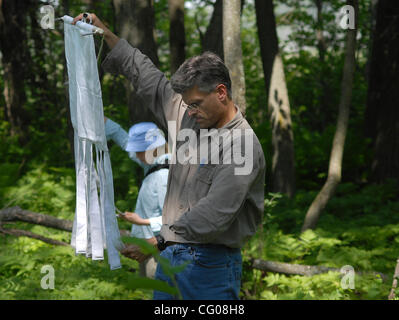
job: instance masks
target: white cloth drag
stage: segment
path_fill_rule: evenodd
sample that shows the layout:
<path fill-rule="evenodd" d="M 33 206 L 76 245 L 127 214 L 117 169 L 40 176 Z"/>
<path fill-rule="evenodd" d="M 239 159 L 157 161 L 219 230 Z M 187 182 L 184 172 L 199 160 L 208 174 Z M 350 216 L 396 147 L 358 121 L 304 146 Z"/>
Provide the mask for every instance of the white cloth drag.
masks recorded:
<path fill-rule="evenodd" d="M 118 250 L 123 249 L 115 213 L 112 170 L 105 135 L 102 97 L 94 45 L 93 35 L 81 35 L 93 32 L 95 27 L 85 23 L 79 22 L 76 26 L 71 24 L 73 17 L 64 16 L 65 47 L 69 82 L 69 92 L 71 119 L 74 130 L 74 140 L 76 175 L 76 209 L 73 227 L 71 244 L 75 249 L 77 254 L 84 254 L 94 260 L 103 260 L 105 247 L 108 254 L 108 261 L 112 270 L 121 267 Z"/>

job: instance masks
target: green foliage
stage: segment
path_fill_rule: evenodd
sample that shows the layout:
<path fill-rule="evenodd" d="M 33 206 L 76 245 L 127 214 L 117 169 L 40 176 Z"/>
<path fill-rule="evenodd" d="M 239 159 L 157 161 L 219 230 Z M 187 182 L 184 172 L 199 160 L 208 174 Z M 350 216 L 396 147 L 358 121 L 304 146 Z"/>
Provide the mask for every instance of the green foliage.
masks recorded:
<path fill-rule="evenodd" d="M 2 253 L 0 260 L 0 299 L 108 299 L 151 299 L 151 291 L 145 288 L 151 287 L 146 279 L 142 279 L 129 272 L 129 268 L 137 268 L 137 263 L 129 259 L 122 257 L 123 269 L 110 271 L 107 261 L 93 261 L 82 256 L 75 256 L 72 248 L 66 247 L 56 247 L 41 243 L 35 240 L 20 238 L 5 237 L 1 239 Z M 55 288 L 46 290 L 41 288 L 41 280 L 43 276 L 40 269 L 45 265 L 51 265 L 55 271 Z M 22 246 L 26 249 L 23 253 L 18 250 L 21 241 L 25 242 Z"/>
<path fill-rule="evenodd" d="M 300 230 L 306 211 L 316 194 L 300 190 L 293 200 L 270 193 L 265 200 L 265 215 L 263 227 L 244 249 L 244 264 L 242 297 L 249 299 L 387 299 L 390 289 L 392 276 L 398 255 L 399 229 L 399 202 L 397 198 L 399 187 L 395 182 L 382 185 L 370 185 L 362 187 L 349 183 L 339 185 L 335 196 L 326 207 L 315 230 L 309 230 L 301 234 Z M 355 275 L 355 289 L 342 289 L 341 284 L 342 274 L 331 272 L 310 277 L 302 276 L 291 276 L 262 272 L 251 268 L 251 258 L 261 258 L 265 260 L 285 262 L 294 264 L 327 266 L 339 269 L 346 265 L 352 266 L 356 272 L 363 271 L 362 275 Z M 386 281 L 370 272 L 383 272 L 387 277 Z"/>
<path fill-rule="evenodd" d="M 323 1 L 323 34 L 327 48 L 321 61 L 316 30 L 320 25 L 316 20 L 314 0 L 275 0 L 276 16 L 280 36 L 282 28 L 291 27 L 287 39 L 279 39 L 290 100 L 296 162 L 297 195 L 292 199 L 270 192 L 265 199 L 265 212 L 262 227 L 243 250 L 244 266 L 242 286 L 242 299 L 387 299 L 390 281 L 398 255 L 399 233 L 399 209 L 397 180 L 381 185 L 367 184 L 372 156 L 368 140 L 364 138 L 364 115 L 367 96 L 367 59 L 370 49 L 370 0 L 360 1 L 358 42 L 352 104 L 343 162 L 343 181 L 322 214 L 317 229 L 300 234 L 300 230 L 307 210 L 327 176 L 328 162 L 336 124 L 344 59 L 345 32 L 336 27 L 335 15 L 343 4 L 341 0 Z M 5 95 L 0 95 L 0 207 L 17 205 L 25 209 L 72 220 L 75 208 L 75 176 L 68 106 L 66 96 L 62 26 L 57 24 L 55 32 L 40 33 L 44 47 L 37 46 L 38 34 L 28 22 L 28 43 L 31 54 L 31 69 L 23 86 L 26 97 L 23 107 L 25 141 L 18 135 L 12 135 L 5 102 Z M 71 248 L 52 246 L 31 238 L 0 235 L 0 299 L 150 299 L 154 288 L 173 294 L 177 291 L 163 283 L 137 276 L 138 263 L 122 256 L 123 269 L 110 271 L 107 261 L 92 261 L 82 256 L 75 256 Z M 272 159 L 271 130 L 268 120 L 267 102 L 253 0 L 247 0 L 242 15 L 242 44 L 246 86 L 246 118 L 253 127 L 263 147 L 267 165 L 266 191 L 269 191 Z M 292 276 L 254 270 L 250 267 L 252 258 L 311 265 L 320 265 L 338 268 L 349 264 L 357 271 L 378 271 L 388 275 L 388 283 L 373 275 L 356 275 L 355 289 L 342 289 L 340 283 L 342 274 L 331 272 L 310 277 Z M 133 211 L 143 175 L 141 168 L 132 162 L 122 150 L 110 142 L 116 206 L 120 211 Z M 186 57 L 197 55 L 202 51 L 200 40 L 208 25 L 215 1 L 193 0 L 185 3 Z M 100 73 L 105 115 L 121 124 L 126 130 L 131 126 L 123 77 Z M 157 45 L 161 71 L 170 76 L 169 22 L 166 0 L 154 0 Z M 65 242 L 70 242 L 70 233 L 16 222 L 13 226 Z M 110 2 L 94 2 L 94 11 L 115 31 L 114 13 Z M 56 278 L 54 291 L 40 288 L 41 267 L 48 264 L 54 266 Z M 87 3 L 71 1 L 69 9 L 72 16 L 87 9 Z M 185 266 L 173 267 L 157 256 L 158 261 L 171 277 Z M 0 63 L 0 90 L 5 92 L 4 69 Z M 153 250 L 141 241 L 128 238 L 125 242 L 140 245 L 145 250 Z M 56 6 L 56 17 L 67 13 L 62 6 Z M 120 229 L 129 229 L 131 224 L 119 220 Z"/>
<path fill-rule="evenodd" d="M 113 299 L 150 299 L 154 289 L 177 295 L 177 290 L 161 281 L 140 277 L 135 273 L 138 268 L 138 262 L 121 256 L 122 269 L 110 271 L 106 256 L 104 261 L 93 261 L 81 255 L 75 256 L 74 251 L 71 247 L 55 247 L 36 240 L 25 238 L 15 238 L 7 236 L 0 238 L 0 244 L 2 251 L 0 258 L 0 299 Z M 41 280 L 44 275 L 40 269 L 46 265 L 51 265 L 55 271 L 55 290 L 46 290 L 41 288 Z M 163 267 L 167 267 L 172 274 L 176 272 L 167 262 L 162 261 Z M 135 242 L 135 244 L 145 245 L 146 244 Z"/>
<path fill-rule="evenodd" d="M 160 256 L 159 251 L 153 246 L 143 239 L 136 238 L 132 237 L 124 237 L 123 239 L 124 243 L 128 243 L 132 244 L 137 245 L 141 248 L 141 251 L 145 254 L 151 254 L 155 259 L 161 266 L 164 273 L 167 276 L 173 281 L 174 287 L 165 286 L 167 285 L 159 281 L 157 282 L 153 282 L 153 284 L 158 286 L 151 288 L 158 290 L 164 291 L 173 295 L 174 295 L 180 299 L 182 299 L 181 293 L 179 292 L 175 278 L 175 275 L 185 269 L 189 262 L 176 266 L 172 266 L 168 260 Z"/>
<path fill-rule="evenodd" d="M 22 237 L 18 238 L 11 236 L 0 236 L 0 249 L 2 253 L 0 257 L 0 299 L 151 299 L 153 289 L 167 292 L 175 295 L 179 294 L 176 289 L 161 281 L 140 277 L 136 274 L 130 272 L 138 269 L 137 262 L 122 256 L 123 269 L 110 271 L 106 256 L 104 261 L 93 261 L 82 256 L 75 256 L 73 248 L 67 247 L 56 247 L 34 239 Z M 0 189 L 3 194 L 0 205 L 5 206 L 17 205 L 28 210 L 56 216 L 60 218 L 72 220 L 74 215 L 75 197 L 75 171 L 68 168 L 47 168 L 42 165 L 29 171 L 17 181 L 13 181 L 14 185 Z M 70 242 L 70 233 L 18 222 L 13 224 L 13 227 L 30 231 L 59 241 Z M 132 238 L 124 238 L 124 243 L 133 243 L 154 254 L 168 275 L 172 277 L 185 266 L 172 267 L 167 260 L 161 258 L 156 250 L 145 241 Z M 55 290 L 43 290 L 40 285 L 43 275 L 40 271 L 44 265 L 51 265 L 55 270 Z M 6 173 L 0 182 L 2 187 L 12 183 L 13 172 L 18 171 L 18 165 L 5 164 L 0 166 L 0 171 Z M 130 161 L 123 161 L 115 178 L 116 183 L 122 181 L 124 173 L 129 172 L 132 161 L 123 152 L 123 157 Z M 128 178 L 125 182 L 132 183 L 133 193 L 127 192 L 126 199 L 133 195 L 132 204 L 137 196 L 137 187 L 133 176 L 127 174 Z M 121 222 L 120 228 L 130 228 L 129 223 Z M 124 204 L 119 202 L 121 209 L 125 210 Z M 116 147 L 111 151 L 119 155 Z"/>
<path fill-rule="evenodd" d="M 58 216 L 56 217 L 67 219 L 72 219 L 74 210 L 75 198 L 75 189 L 74 170 L 67 168 L 46 168 L 40 166 L 30 171 L 20 179 L 14 186 L 4 189 L 4 194 L 0 202 L 0 206 L 10 206 L 17 205 L 24 209 L 28 210 Z M 16 168 L 4 163 L 0 168 Z"/>

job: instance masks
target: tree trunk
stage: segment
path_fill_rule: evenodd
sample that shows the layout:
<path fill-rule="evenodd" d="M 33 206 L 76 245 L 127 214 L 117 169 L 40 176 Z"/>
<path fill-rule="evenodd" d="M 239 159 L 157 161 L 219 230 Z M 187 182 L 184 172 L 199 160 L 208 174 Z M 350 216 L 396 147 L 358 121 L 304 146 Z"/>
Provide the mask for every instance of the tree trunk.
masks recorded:
<path fill-rule="evenodd" d="M 323 187 L 311 205 L 307 212 L 304 223 L 302 227 L 302 233 L 308 229 L 314 229 L 321 213 L 323 211 L 329 200 L 334 194 L 337 186 L 341 180 L 342 166 L 342 160 L 346 135 L 348 125 L 349 115 L 352 93 L 355 65 L 356 37 L 356 29 L 353 30 L 347 29 L 346 49 L 346 53 L 343 74 L 343 78 L 341 84 L 341 93 L 336 131 L 334 137 L 330 158 L 328 176 L 327 180 Z M 357 15 L 358 9 L 357 0 L 353 0 L 352 2 L 355 8 L 355 16 L 357 22 Z"/>
<path fill-rule="evenodd" d="M 113 17 L 108 13 L 111 12 L 113 16 L 113 5 L 112 1 L 104 0 L 82 0 L 87 6 L 85 11 L 95 13 L 103 21 L 110 21 Z M 96 51 L 96 56 L 98 57 L 99 65 L 101 65 L 101 63 L 105 58 L 107 54 L 107 51 L 103 49 L 100 53 L 99 51 L 101 46 L 102 41 L 101 37 L 94 36 L 94 39 Z M 100 81 L 101 83 L 105 73 L 101 67 L 98 71 Z"/>
<path fill-rule="evenodd" d="M 395 297 L 395 291 L 397 287 L 397 282 L 399 278 L 399 259 L 397 259 L 397 262 L 393 278 L 393 282 L 391 291 L 388 297 L 389 300 L 393 300 Z"/>
<path fill-rule="evenodd" d="M 399 20 L 397 17 L 399 13 L 399 1 L 383 1 L 379 0 L 376 9 L 376 23 L 373 36 L 372 52 L 371 57 L 368 96 L 366 115 L 366 124 L 367 134 L 372 140 L 372 147 L 374 150 L 374 158 L 371 165 L 371 175 L 370 180 L 375 182 L 382 183 L 388 178 L 399 179 L 399 115 L 398 111 L 399 91 Z"/>
<path fill-rule="evenodd" d="M 322 0 L 315 0 L 315 4 L 317 8 L 317 25 L 316 29 L 317 47 L 318 49 L 320 62 L 324 62 L 325 60 L 326 49 L 326 45 L 323 33 L 323 20 L 322 13 L 323 5 Z"/>
<path fill-rule="evenodd" d="M 122 38 L 126 39 L 128 42 L 150 58 L 157 67 L 159 64 L 156 45 L 154 37 L 154 10 L 152 0 L 113 0 L 113 4 L 115 9 L 116 25 L 117 34 Z M 130 116 L 130 119 L 133 124 L 145 121 L 150 121 L 155 122 L 155 118 L 152 112 L 145 105 L 135 92 L 130 83 L 127 79 L 125 83 L 127 93 L 127 97 Z"/>
<path fill-rule="evenodd" d="M 273 2 L 272 0 L 255 0 L 256 19 L 257 25 L 260 48 L 263 67 L 265 82 L 266 92 L 269 93 L 271 75 L 275 58 L 279 51 L 277 34 L 276 29 L 276 25 L 274 13 Z"/>
<path fill-rule="evenodd" d="M 30 57 L 27 45 L 27 33 L 26 18 L 28 14 L 29 7 L 33 5 L 31 1 L 13 0 L 2 0 L 0 3 L 0 49 L 2 56 L 2 62 L 4 70 L 4 84 L 5 116 L 10 125 L 10 134 L 19 136 L 22 143 L 26 142 L 28 131 L 29 117 L 23 107 L 26 101 L 25 86 L 25 80 L 29 72 L 29 65 Z"/>
<path fill-rule="evenodd" d="M 319 131 L 323 132 L 327 124 L 327 118 L 328 112 L 332 109 L 331 104 L 331 99 L 332 93 L 330 88 L 329 77 L 328 72 L 329 68 L 326 64 L 325 58 L 327 50 L 327 45 L 323 33 L 324 28 L 323 13 L 322 15 L 323 8 L 323 4 L 322 0 L 314 0 L 317 10 L 317 17 L 316 32 L 317 46 L 319 57 L 320 65 L 320 71 L 318 75 L 319 80 L 320 90 L 321 90 L 319 100 L 320 104 L 316 107 L 315 111 L 315 115 L 318 120 L 317 122 Z"/>
<path fill-rule="evenodd" d="M 268 108 L 270 116 L 270 121 L 272 129 L 273 158 L 272 161 L 272 191 L 284 193 L 291 197 L 295 195 L 295 160 L 293 140 L 294 140 L 291 121 L 289 100 L 285 77 L 283 64 L 281 56 L 277 54 L 274 59 L 274 63 L 272 71 L 268 102 Z"/>
<path fill-rule="evenodd" d="M 66 113 L 67 122 L 66 133 L 69 143 L 69 151 L 74 159 L 75 155 L 74 146 L 74 129 L 72 124 L 70 111 L 69 88 L 68 76 L 67 63 L 65 53 L 63 56 L 64 69 L 63 67 L 63 75 L 64 93 L 65 97 Z M 70 15 L 70 9 L 69 0 L 62 0 L 61 5 L 63 9 L 63 13 L 66 15 Z M 63 41 L 65 37 L 64 33 L 62 33 Z"/>
<path fill-rule="evenodd" d="M 282 59 L 279 53 L 278 39 L 277 35 L 273 4 L 273 0 L 255 0 L 256 14 L 259 38 L 266 89 L 268 93 L 268 109 L 272 131 L 273 154 L 272 167 L 272 191 L 284 193 L 291 197 L 295 195 L 295 158 L 293 141 L 294 141 L 291 121 L 289 100 Z"/>
<path fill-rule="evenodd" d="M 224 61 L 223 40 L 223 0 L 216 0 L 212 16 L 204 37 L 202 39 L 202 52 L 209 51 L 217 54 Z"/>
<path fill-rule="evenodd" d="M 170 49 L 171 74 L 174 74 L 182 63 L 185 61 L 185 38 L 184 15 L 184 0 L 168 0 L 169 15 L 170 23 L 170 33 L 169 31 Z"/>
<path fill-rule="evenodd" d="M 365 71 L 366 77 L 367 82 L 370 83 L 370 69 L 371 65 L 372 49 L 374 40 L 373 35 L 373 33 L 375 29 L 377 13 L 377 9 L 376 11 L 378 0 L 371 0 L 369 10 L 369 27 L 370 37 L 367 55 L 367 59 Z M 367 132 L 366 130 L 366 134 L 367 136 Z"/>
<path fill-rule="evenodd" d="M 242 113 L 245 114 L 246 107 L 245 94 L 245 79 L 242 55 L 241 36 L 240 28 L 241 24 L 241 0 L 223 0 L 223 42 L 225 63 L 229 70 L 232 82 L 232 94 L 234 103 L 238 105 Z"/>

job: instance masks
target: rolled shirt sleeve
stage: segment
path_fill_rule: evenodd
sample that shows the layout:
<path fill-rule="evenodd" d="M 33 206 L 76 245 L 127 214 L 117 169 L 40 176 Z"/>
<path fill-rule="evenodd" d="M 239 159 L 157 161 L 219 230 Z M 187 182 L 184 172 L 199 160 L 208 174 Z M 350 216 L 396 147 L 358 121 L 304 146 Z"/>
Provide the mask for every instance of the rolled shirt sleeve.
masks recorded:
<path fill-rule="evenodd" d="M 105 133 L 107 140 L 112 140 L 119 146 L 124 150 L 125 150 L 128 142 L 128 134 L 119 124 L 108 118 L 107 119 L 105 123 Z"/>
<path fill-rule="evenodd" d="M 124 150 L 126 150 L 127 145 L 128 141 L 128 134 L 119 124 L 108 118 L 107 119 L 105 123 L 105 133 L 107 140 L 112 140 L 120 147 Z M 136 152 L 128 152 L 129 158 L 141 166 L 144 170 L 148 170 L 149 165 L 146 164 L 141 161 L 137 158 Z"/>

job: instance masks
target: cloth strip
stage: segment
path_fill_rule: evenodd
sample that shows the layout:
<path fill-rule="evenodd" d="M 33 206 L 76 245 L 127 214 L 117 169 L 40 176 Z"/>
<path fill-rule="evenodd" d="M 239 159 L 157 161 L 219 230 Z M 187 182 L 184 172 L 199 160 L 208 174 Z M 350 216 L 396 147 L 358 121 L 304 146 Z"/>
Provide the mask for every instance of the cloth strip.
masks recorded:
<path fill-rule="evenodd" d="M 76 254 L 84 254 L 94 260 L 104 260 L 104 249 L 107 249 L 108 260 L 111 270 L 121 268 L 119 251 L 123 248 L 115 213 L 113 180 L 111 164 L 105 136 L 102 96 L 96 61 L 93 35 L 81 36 L 82 27 L 69 24 L 74 19 L 64 17 L 65 49 L 68 72 L 71 121 L 74 129 L 76 182 L 76 205 L 71 244 L 75 249 Z"/>

